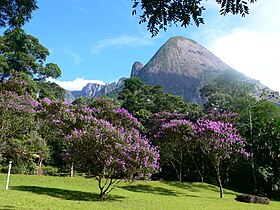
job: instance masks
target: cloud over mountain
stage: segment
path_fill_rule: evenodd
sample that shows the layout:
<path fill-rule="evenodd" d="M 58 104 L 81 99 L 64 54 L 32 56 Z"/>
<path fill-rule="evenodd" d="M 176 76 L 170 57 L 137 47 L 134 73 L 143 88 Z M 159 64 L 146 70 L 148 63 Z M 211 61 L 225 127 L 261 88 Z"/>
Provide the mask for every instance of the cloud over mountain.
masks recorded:
<path fill-rule="evenodd" d="M 63 88 L 67 90 L 73 91 L 76 90 L 80 90 L 89 83 L 94 83 L 102 85 L 105 85 L 106 83 L 102 81 L 96 80 L 90 80 L 79 77 L 71 81 L 61 81 L 54 79 L 49 78 L 48 81 L 53 82 L 57 84 Z"/>

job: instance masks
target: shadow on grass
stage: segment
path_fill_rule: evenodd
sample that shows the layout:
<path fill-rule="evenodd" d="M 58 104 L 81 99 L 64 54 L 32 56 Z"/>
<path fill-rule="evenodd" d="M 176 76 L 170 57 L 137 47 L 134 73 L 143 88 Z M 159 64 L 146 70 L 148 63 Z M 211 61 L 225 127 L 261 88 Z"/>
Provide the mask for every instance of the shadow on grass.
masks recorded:
<path fill-rule="evenodd" d="M 220 192 L 218 187 L 217 186 L 205 183 L 198 182 L 192 183 L 194 182 L 188 182 L 170 181 L 163 181 L 162 183 L 175 187 L 187 190 L 191 192 L 197 192 L 207 190 L 212 191 L 216 193 L 218 193 Z M 236 195 L 237 194 L 226 189 L 223 189 L 225 195 L 226 194 Z"/>
<path fill-rule="evenodd" d="M 146 193 L 148 193 L 161 195 L 170 196 L 176 196 L 179 194 L 174 191 L 160 187 L 154 187 L 147 185 L 136 185 L 134 186 L 124 186 L 118 187 L 129 191 L 135 192 Z"/>
<path fill-rule="evenodd" d="M 35 193 L 41 195 L 46 195 L 66 200 L 86 201 L 100 201 L 99 196 L 99 194 L 86 192 L 70 190 L 67 190 L 55 188 L 51 188 L 34 186 L 15 186 L 17 187 L 12 187 L 13 190 L 21 191 L 25 191 Z M 109 195 L 105 195 L 104 200 L 107 201 L 118 201 L 124 198 L 123 196 Z"/>
<path fill-rule="evenodd" d="M 197 192 L 201 190 L 197 187 L 197 186 L 190 182 L 186 182 L 172 181 L 162 181 L 162 183 L 175 187 L 187 190 L 193 192 Z"/>

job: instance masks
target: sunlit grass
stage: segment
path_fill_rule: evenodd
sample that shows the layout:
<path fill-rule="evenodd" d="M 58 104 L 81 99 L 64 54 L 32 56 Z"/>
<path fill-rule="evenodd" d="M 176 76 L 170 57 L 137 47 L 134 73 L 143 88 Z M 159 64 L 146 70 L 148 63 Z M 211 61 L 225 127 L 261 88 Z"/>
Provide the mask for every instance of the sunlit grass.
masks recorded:
<path fill-rule="evenodd" d="M 280 202 L 271 201 L 270 205 L 251 204 L 241 203 L 234 200 L 237 193 L 229 190 L 225 190 L 225 199 L 219 199 L 219 189 L 215 186 L 203 183 L 193 183 L 163 182 L 157 181 L 149 182 L 139 181 L 129 185 L 125 183 L 121 183 L 107 196 L 105 201 L 98 201 L 98 189 L 96 179 L 89 179 L 82 177 L 76 177 L 72 178 L 68 177 L 34 176 L 18 175 L 11 175 L 9 191 L 5 190 L 7 174 L 0 174 L 0 209 L 93 209 L 170 209 L 189 209 L 194 210 L 204 209 L 242 210 L 280 209 Z"/>

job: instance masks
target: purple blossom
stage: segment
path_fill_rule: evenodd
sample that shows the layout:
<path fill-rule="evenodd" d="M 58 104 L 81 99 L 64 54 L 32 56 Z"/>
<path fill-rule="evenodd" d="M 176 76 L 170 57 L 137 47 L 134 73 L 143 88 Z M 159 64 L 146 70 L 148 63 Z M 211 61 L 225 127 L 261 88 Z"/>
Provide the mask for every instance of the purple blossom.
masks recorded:
<path fill-rule="evenodd" d="M 48 98 L 43 98 L 42 101 L 46 103 L 48 104 L 46 105 L 49 105 L 53 102 Z"/>

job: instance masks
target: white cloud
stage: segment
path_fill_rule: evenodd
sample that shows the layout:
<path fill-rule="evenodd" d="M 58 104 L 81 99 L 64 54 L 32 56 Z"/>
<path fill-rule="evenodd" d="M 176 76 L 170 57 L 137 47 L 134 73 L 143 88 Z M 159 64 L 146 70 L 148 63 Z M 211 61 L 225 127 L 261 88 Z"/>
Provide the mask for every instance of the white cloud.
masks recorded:
<path fill-rule="evenodd" d="M 213 44 L 210 46 L 210 50 L 220 58 L 226 63 L 237 70 L 242 72 L 246 75 L 255 79 L 260 80 L 264 84 L 269 87 L 277 91 L 280 91 L 280 84 L 279 80 L 280 76 L 279 53 L 280 45 L 280 33 L 276 32 L 274 33 L 258 32 L 237 30 L 228 35 L 219 38 L 215 40 Z"/>
<path fill-rule="evenodd" d="M 111 47 L 114 46 L 120 47 L 127 46 L 136 46 L 151 45 L 152 43 L 151 39 L 147 36 L 139 37 L 134 37 L 125 35 L 117 37 L 108 39 L 106 39 L 102 40 L 95 43 L 91 50 L 93 53 L 97 53 L 105 48 Z"/>
<path fill-rule="evenodd" d="M 81 12 L 87 12 L 87 9 L 84 7 L 76 7 L 77 10 Z"/>
<path fill-rule="evenodd" d="M 80 63 L 82 60 L 81 56 L 73 51 L 69 49 L 66 49 L 63 51 L 74 59 L 74 64 L 76 65 L 80 64 Z"/>
<path fill-rule="evenodd" d="M 280 45 L 280 24 L 279 26 L 280 18 L 279 12 L 280 6 L 280 1 L 270 0 L 258 1 L 254 4 L 250 4 L 250 14 L 245 19 L 241 19 L 237 28 L 227 31 L 222 29 L 227 27 L 227 25 L 233 23 L 230 21 L 224 22 L 217 26 L 216 36 L 211 36 L 209 44 L 207 47 L 216 55 L 229 65 L 237 70 L 242 72 L 248 76 L 261 81 L 265 85 L 277 91 L 280 91 L 280 84 L 279 80 L 280 76 L 279 53 Z M 222 30 L 224 33 L 218 33 L 218 30 Z"/>
<path fill-rule="evenodd" d="M 74 80 L 70 81 L 60 81 L 55 79 L 49 78 L 48 81 L 53 82 L 54 82 L 60 86 L 61 87 L 67 90 L 73 91 L 74 90 L 82 90 L 83 87 L 89 83 L 95 83 L 103 85 L 107 84 L 106 83 L 102 81 L 96 80 L 89 80 L 82 78 L 79 77 Z"/>

